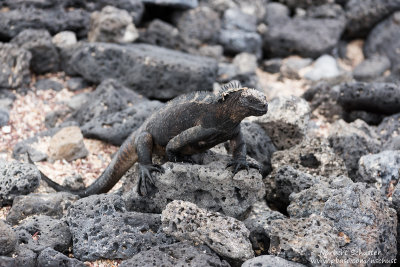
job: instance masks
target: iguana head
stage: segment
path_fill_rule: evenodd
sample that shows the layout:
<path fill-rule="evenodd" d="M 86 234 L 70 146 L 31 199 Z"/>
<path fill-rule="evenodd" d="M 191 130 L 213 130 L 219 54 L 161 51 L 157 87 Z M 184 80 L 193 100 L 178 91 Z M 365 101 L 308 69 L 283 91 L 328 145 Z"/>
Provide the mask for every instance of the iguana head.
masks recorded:
<path fill-rule="evenodd" d="M 267 113 L 268 109 L 268 104 L 265 95 L 261 92 L 255 89 L 244 87 L 242 87 L 239 81 L 234 80 L 226 84 L 222 85 L 219 91 L 219 101 L 223 101 L 230 102 L 235 106 L 240 108 L 240 110 L 245 111 L 247 116 L 260 116 Z"/>

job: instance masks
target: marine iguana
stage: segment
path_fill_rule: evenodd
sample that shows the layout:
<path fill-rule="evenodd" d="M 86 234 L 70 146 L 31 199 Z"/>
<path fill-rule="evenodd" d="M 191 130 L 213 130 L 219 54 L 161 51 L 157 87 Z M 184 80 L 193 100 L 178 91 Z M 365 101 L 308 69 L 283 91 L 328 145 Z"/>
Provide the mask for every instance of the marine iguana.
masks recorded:
<path fill-rule="evenodd" d="M 139 168 L 139 179 L 137 188 L 139 195 L 146 195 L 150 186 L 154 186 L 154 181 L 151 172 L 164 172 L 162 167 L 152 162 L 153 153 L 166 156 L 167 160 L 174 162 L 190 162 L 190 155 L 200 153 L 220 143 L 230 140 L 233 158 L 226 167 L 233 166 L 233 173 L 236 174 L 240 169 L 259 168 L 257 164 L 247 163 L 246 158 L 246 147 L 240 129 L 240 123 L 247 116 L 260 116 L 267 113 L 268 107 L 265 95 L 257 90 L 244 87 L 237 81 L 232 81 L 220 87 L 217 93 L 201 91 L 185 94 L 173 99 L 154 113 L 135 131 L 126 139 L 110 163 L 100 177 L 88 187 L 80 190 L 72 190 L 56 183 L 41 172 L 42 178 L 46 183 L 57 191 L 66 191 L 83 197 L 108 192 L 134 163 L 138 162 Z"/>

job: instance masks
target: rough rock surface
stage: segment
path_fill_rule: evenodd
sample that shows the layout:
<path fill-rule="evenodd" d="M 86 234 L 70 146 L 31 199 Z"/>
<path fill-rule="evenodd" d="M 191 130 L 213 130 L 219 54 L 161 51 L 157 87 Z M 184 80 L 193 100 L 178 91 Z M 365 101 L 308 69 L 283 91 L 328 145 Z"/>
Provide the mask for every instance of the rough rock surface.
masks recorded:
<path fill-rule="evenodd" d="M 233 176 L 231 168 L 226 169 L 226 166 L 230 159 L 230 156 L 226 156 L 212 152 L 208 152 L 205 156 L 201 165 L 195 164 L 166 162 L 163 166 L 165 170 L 164 174 L 153 173 L 156 189 L 151 195 L 145 197 L 141 197 L 137 194 L 135 188 L 138 175 L 136 171 L 127 175 L 128 180 L 133 181 L 133 185 L 127 184 L 123 186 L 124 194 L 129 209 L 137 210 L 145 212 L 160 212 L 172 200 L 181 200 L 193 202 L 200 207 L 209 209 L 213 211 L 217 211 L 236 218 L 241 217 L 250 206 L 264 196 L 265 189 L 262 180 L 261 174 L 255 169 L 251 168 L 248 173 L 245 169 Z"/>
<path fill-rule="evenodd" d="M 2 220 L 0 220 L 0 254 L 1 256 L 6 255 L 11 253 L 15 250 L 17 243 L 17 237 L 13 229 Z"/>
<path fill-rule="evenodd" d="M 26 196 L 19 196 L 14 199 L 12 207 L 9 212 L 7 216 L 7 222 L 8 222 L 14 225 L 27 217 L 34 215 L 45 215 L 53 217 L 51 218 L 61 219 L 62 216 L 65 215 L 68 208 L 74 201 L 78 200 L 78 196 L 69 193 L 63 192 L 56 192 L 58 193 L 42 194 L 30 194 Z"/>
<path fill-rule="evenodd" d="M 275 19 L 271 18 L 268 22 L 268 29 L 263 36 L 263 44 L 264 52 L 270 57 L 280 57 L 287 56 L 291 54 L 297 54 L 304 57 L 310 57 L 314 58 L 331 51 L 338 42 L 345 26 L 345 18 L 344 13 L 340 6 L 337 5 L 333 6 L 321 6 L 308 10 L 306 17 L 296 17 L 292 18 L 279 16 Z M 327 14 L 323 13 L 327 7 L 331 11 Z M 324 39 L 319 37 L 324 35 Z"/>
<path fill-rule="evenodd" d="M 71 243 L 71 233 L 67 224 L 65 221 L 57 220 L 45 215 L 35 215 L 24 220 L 15 228 L 15 232 L 16 232 L 18 236 L 18 240 L 19 244 L 25 244 L 27 248 L 37 253 L 49 247 L 61 252 L 67 251 Z"/>
<path fill-rule="evenodd" d="M 29 68 L 32 55 L 29 51 L 18 47 L 12 44 L 0 43 L 0 60 L 1 64 L 0 75 L 0 88 L 14 89 L 27 84 L 30 82 L 30 73 Z"/>
<path fill-rule="evenodd" d="M 88 155 L 88 151 L 85 146 L 83 140 L 83 136 L 79 128 L 75 126 L 71 126 L 63 128 L 54 135 L 51 139 L 49 145 L 48 151 L 49 155 L 52 160 L 64 159 L 68 161 L 72 161 L 72 160 L 85 157 Z"/>
<path fill-rule="evenodd" d="M 106 6 L 99 12 L 97 11 L 92 13 L 90 17 L 90 28 L 88 34 L 88 42 L 101 42 L 124 43 L 130 43 L 136 40 L 139 36 L 139 35 L 134 24 L 133 25 L 133 20 L 128 11 L 119 9 L 112 6 Z"/>
<path fill-rule="evenodd" d="M 249 231 L 242 222 L 230 217 L 225 216 L 219 213 L 206 210 L 198 207 L 193 203 L 177 200 L 168 204 L 163 212 L 161 217 L 163 230 L 164 232 L 173 236 L 179 240 L 188 240 L 195 242 L 204 243 L 220 255 L 229 258 L 233 260 L 244 261 L 254 256 L 249 239 Z"/>
<path fill-rule="evenodd" d="M 302 98 L 293 96 L 289 97 L 279 97 L 275 98 L 269 102 L 268 113 L 260 117 L 253 118 L 253 121 L 261 125 L 278 149 L 287 149 L 300 143 L 305 136 L 308 125 L 310 114 L 310 108 L 308 103 Z"/>
<path fill-rule="evenodd" d="M 347 167 L 350 178 L 357 180 L 358 176 L 357 172 L 358 168 L 358 162 L 361 156 L 371 153 L 373 154 L 379 152 L 381 143 L 374 129 L 361 120 L 357 120 L 349 124 L 340 119 L 333 124 L 332 125 L 329 134 L 328 139 L 331 146 L 336 153 L 342 157 Z"/>
<path fill-rule="evenodd" d="M 400 12 L 396 12 L 388 18 L 381 22 L 369 33 L 368 37 L 365 42 L 364 47 L 364 52 L 367 57 L 370 57 L 376 54 L 384 55 L 389 58 L 391 62 L 392 70 L 399 71 L 400 65 L 399 53 L 398 48 L 400 44 Z M 396 0 L 396 4 L 400 10 L 400 1 Z M 387 3 L 392 1 L 381 1 Z"/>
<path fill-rule="evenodd" d="M 295 218 L 272 221 L 269 236 L 270 234 L 271 242 L 269 249 L 269 253 L 286 259 L 309 265 L 320 266 L 323 260 L 334 260 L 336 256 L 329 252 L 331 252 L 339 249 L 344 243 L 344 238 L 339 236 L 339 231 L 336 229 L 331 221 L 319 215 L 313 215 L 309 217 L 297 219 Z"/>
<path fill-rule="evenodd" d="M 46 248 L 38 255 L 37 262 L 37 266 L 46 267 L 60 266 L 71 267 L 85 267 L 86 265 L 82 262 L 76 259 L 70 258 L 63 254 L 51 248 Z"/>
<path fill-rule="evenodd" d="M 95 195 L 76 201 L 69 209 L 66 217 L 73 237 L 73 249 L 75 258 L 85 261 L 93 261 L 101 258 L 110 259 L 127 259 L 143 250 L 147 250 L 157 245 L 174 243 L 172 239 L 167 237 L 162 233 L 157 233 L 161 223 L 159 214 L 148 214 L 132 212 L 126 212 L 125 205 L 121 197 L 113 194 L 104 194 L 100 195 Z"/>
<path fill-rule="evenodd" d="M 400 134 L 400 113 L 398 113 L 391 116 L 386 117 L 379 125 L 377 128 L 376 132 L 380 135 L 383 145 L 383 149 L 381 150 L 400 150 L 400 145 L 397 149 L 395 146 L 395 140 L 399 138 Z"/>
<path fill-rule="evenodd" d="M 338 102 L 344 108 L 348 110 L 363 110 L 377 113 L 392 114 L 400 112 L 400 85 L 393 83 L 374 82 L 370 83 L 360 82 L 354 82 L 352 83 L 346 83 L 341 86 Z"/>
<path fill-rule="evenodd" d="M 398 183 L 400 176 L 400 150 L 387 150 L 376 154 L 366 155 L 361 157 L 359 161 L 359 166 L 358 170 L 360 175 L 363 182 L 370 183 L 375 183 L 380 188 L 383 195 L 387 195 L 388 193 L 392 192 L 394 185 Z"/>
<path fill-rule="evenodd" d="M 17 45 L 21 48 L 25 49 L 31 52 L 32 56 L 30 63 L 31 70 L 35 73 L 39 74 L 43 74 L 49 72 L 56 72 L 59 68 L 59 56 L 57 50 L 55 46 L 52 42 L 52 38 L 47 30 L 42 30 L 28 29 L 21 32 L 10 41 Z"/>
<path fill-rule="evenodd" d="M 167 267 L 182 266 L 205 267 L 204 266 L 228 267 L 230 266 L 225 260 L 221 260 L 211 249 L 204 245 L 193 246 L 187 241 L 179 242 L 169 245 L 162 245 L 154 247 L 147 251 L 140 252 L 128 260 L 122 262 L 119 266 L 122 267 L 131 267 L 154 266 L 163 266 Z"/>
<path fill-rule="evenodd" d="M 23 244 L 18 246 L 17 246 L 15 250 L 11 255 L 12 256 L 0 256 L 0 260 L 1 266 L 19 267 L 20 266 L 33 267 L 37 267 L 36 262 L 37 254 L 31 250 L 27 249 L 25 245 Z"/>
<path fill-rule="evenodd" d="M 11 162 L 1 161 L 0 159 L 0 206 L 11 204 L 14 199 L 15 198 L 20 195 L 24 195 L 28 194 L 36 189 L 39 185 L 40 178 L 40 174 L 38 170 L 35 166 L 28 164 L 20 163 L 16 161 Z"/>
<path fill-rule="evenodd" d="M 276 266 L 285 267 L 300 267 L 305 266 L 305 265 L 290 261 L 284 259 L 280 257 L 272 255 L 262 255 L 249 260 L 243 263 L 242 267 L 272 267 Z"/>
<path fill-rule="evenodd" d="M 93 43 L 89 44 L 82 44 L 81 47 L 77 48 L 69 60 L 69 67 L 89 81 L 96 83 L 103 81 L 109 78 L 115 78 L 125 85 L 146 96 L 159 99 L 170 99 L 180 94 L 200 90 L 211 90 L 217 71 L 217 62 L 211 58 L 192 55 L 164 48 L 143 44 L 136 44 L 123 46 L 115 44 L 99 43 Z"/>

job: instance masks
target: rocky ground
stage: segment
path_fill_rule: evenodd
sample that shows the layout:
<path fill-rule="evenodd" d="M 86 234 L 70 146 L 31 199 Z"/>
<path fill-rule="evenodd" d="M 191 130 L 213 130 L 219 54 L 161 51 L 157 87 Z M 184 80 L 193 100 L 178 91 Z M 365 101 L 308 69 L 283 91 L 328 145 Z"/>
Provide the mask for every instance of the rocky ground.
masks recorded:
<path fill-rule="evenodd" d="M 400 1 L 358 0 L 123 0 L 114 1 L 3 0 L 0 6 L 0 266 L 333 266 L 389 266 L 398 260 L 397 244 L 398 214 L 400 210 L 400 79 Z M 165 174 L 155 174 L 156 192 L 146 197 L 136 194 L 137 175 L 136 164 L 109 193 L 82 198 L 66 193 L 57 193 L 41 181 L 38 168 L 59 183 L 75 188 L 90 184 L 101 174 L 124 139 L 154 111 L 176 96 L 196 90 L 212 90 L 215 83 L 224 83 L 234 79 L 264 92 L 269 101 L 269 112 L 261 117 L 248 118 L 241 124 L 250 161 L 259 162 L 261 170 L 241 171 L 234 176 L 225 167 L 230 158 L 228 146 L 223 143 L 204 154 L 197 164 L 164 162 Z M 38 167 L 27 163 L 28 152 Z"/>

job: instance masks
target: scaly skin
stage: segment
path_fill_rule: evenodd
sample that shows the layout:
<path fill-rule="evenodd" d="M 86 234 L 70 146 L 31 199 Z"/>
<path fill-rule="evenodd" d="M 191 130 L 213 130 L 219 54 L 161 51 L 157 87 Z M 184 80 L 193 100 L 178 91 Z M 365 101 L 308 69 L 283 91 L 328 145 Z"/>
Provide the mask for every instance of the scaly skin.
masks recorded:
<path fill-rule="evenodd" d="M 108 192 L 136 161 L 139 165 L 139 178 L 138 191 L 140 195 L 146 195 L 154 183 L 151 171 L 164 172 L 161 166 L 153 164 L 152 157 L 153 153 L 166 156 L 168 160 L 173 162 L 190 161 L 190 155 L 200 153 L 218 144 L 229 140 L 233 153 L 233 158 L 227 167 L 232 166 L 234 175 L 241 169 L 258 168 L 258 165 L 250 164 L 246 161 L 246 147 L 240 129 L 240 122 L 247 116 L 260 116 L 266 113 L 268 109 L 266 98 L 260 91 L 243 87 L 236 80 L 222 86 L 217 94 L 209 92 L 195 92 L 180 96 L 172 100 L 148 118 L 141 127 L 131 134 L 122 145 L 110 164 L 97 180 L 87 188 L 81 190 L 73 191 L 54 182 L 42 173 L 42 178 L 52 187 L 58 191 L 67 191 L 83 197 L 90 195 Z"/>

